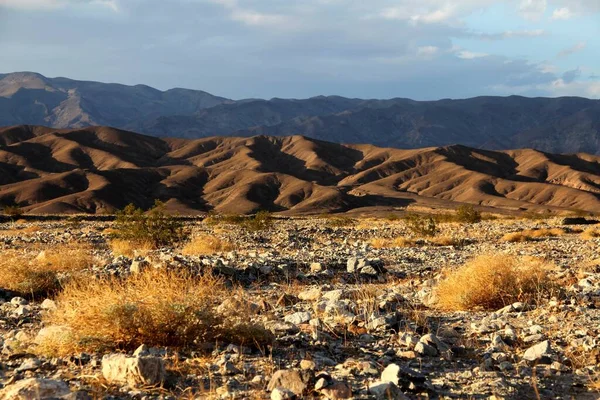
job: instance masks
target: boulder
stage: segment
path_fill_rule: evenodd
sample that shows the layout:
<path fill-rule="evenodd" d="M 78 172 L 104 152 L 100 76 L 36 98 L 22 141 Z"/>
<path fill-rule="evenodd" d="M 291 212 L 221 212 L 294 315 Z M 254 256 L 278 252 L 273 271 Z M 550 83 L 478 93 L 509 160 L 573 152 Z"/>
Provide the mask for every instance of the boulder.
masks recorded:
<path fill-rule="evenodd" d="M 111 383 L 123 384 L 127 384 L 131 386 L 144 385 L 159 385 L 165 380 L 165 369 L 164 362 L 161 358 L 152 356 L 136 357 L 129 357 L 123 354 L 112 354 L 103 356 L 102 363 L 102 373 L 105 379 Z"/>
<path fill-rule="evenodd" d="M 285 370 L 279 370 L 274 373 L 266 389 L 271 392 L 277 388 L 289 390 L 298 396 L 302 396 L 310 390 L 314 379 L 314 375 L 310 370 L 290 369 Z"/>
<path fill-rule="evenodd" d="M 0 400 L 20 400 L 43 399 L 52 399 L 68 395 L 70 392 L 69 386 L 63 381 L 37 378 L 28 378 L 16 382 L 4 388 L 0 393 Z"/>
<path fill-rule="evenodd" d="M 550 361 L 549 357 L 551 353 L 551 348 L 550 344 L 548 340 L 546 340 L 535 345 L 527 349 L 523 355 L 523 359 L 527 361 L 532 362 L 544 363 L 548 364 Z"/>
<path fill-rule="evenodd" d="M 369 393 L 375 396 L 375 400 L 408 400 L 408 397 L 405 396 L 397 385 L 392 382 L 374 382 L 369 388 Z"/>

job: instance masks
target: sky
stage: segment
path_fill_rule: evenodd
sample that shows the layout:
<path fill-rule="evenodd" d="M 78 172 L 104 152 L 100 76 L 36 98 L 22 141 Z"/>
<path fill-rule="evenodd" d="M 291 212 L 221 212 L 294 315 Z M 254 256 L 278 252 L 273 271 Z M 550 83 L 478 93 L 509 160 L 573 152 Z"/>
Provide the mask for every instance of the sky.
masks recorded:
<path fill-rule="evenodd" d="M 300 0 L 0 0 L 0 72 L 33 71 L 48 76 L 129 84 L 145 84 L 163 90 L 175 87 L 197 89 L 234 99 L 249 98 L 304 98 L 319 95 L 337 95 L 362 98 L 385 98 L 402 97 L 424 100 L 473 97 L 482 95 L 573 96 L 600 98 L 600 0 Z"/>

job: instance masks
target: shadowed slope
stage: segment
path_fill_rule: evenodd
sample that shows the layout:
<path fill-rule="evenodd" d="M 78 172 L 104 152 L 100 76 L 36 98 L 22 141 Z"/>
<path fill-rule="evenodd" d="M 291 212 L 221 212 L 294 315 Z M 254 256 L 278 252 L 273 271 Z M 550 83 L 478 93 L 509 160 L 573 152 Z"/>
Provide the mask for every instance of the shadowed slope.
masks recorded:
<path fill-rule="evenodd" d="M 290 213 L 311 213 L 344 211 L 364 207 L 404 207 L 413 203 L 436 207 L 454 207 L 461 203 L 469 203 L 487 207 L 516 210 L 600 210 L 600 157 L 585 154 L 555 155 L 532 150 L 498 151 L 477 150 L 464 146 L 403 150 L 365 145 L 341 145 L 298 136 L 277 137 L 257 136 L 249 138 L 217 137 L 196 140 L 160 139 L 106 127 L 93 127 L 71 130 L 55 130 L 41 127 L 20 126 L 0 129 L 0 202 L 7 204 L 17 203 L 28 211 L 39 213 L 70 212 L 110 212 L 131 202 L 148 208 L 156 198 L 165 201 L 171 209 L 186 213 L 214 210 L 225 213 L 249 213 L 261 209 Z"/>

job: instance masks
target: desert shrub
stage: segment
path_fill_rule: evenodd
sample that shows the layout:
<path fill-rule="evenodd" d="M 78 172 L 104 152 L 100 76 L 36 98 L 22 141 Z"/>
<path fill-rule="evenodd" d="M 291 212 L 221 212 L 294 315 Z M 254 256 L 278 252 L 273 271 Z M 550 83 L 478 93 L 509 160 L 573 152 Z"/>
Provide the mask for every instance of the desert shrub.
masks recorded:
<path fill-rule="evenodd" d="M 45 324 L 65 327 L 69 338 L 50 336 L 40 343 L 39 352 L 51 355 L 64 355 L 104 349 L 133 349 L 142 344 L 153 346 L 167 346 L 189 348 L 209 342 L 224 341 L 252 346 L 267 343 L 273 338 L 262 326 L 252 323 L 251 318 L 255 313 L 246 300 L 223 302 L 241 294 L 226 288 L 222 281 L 209 275 L 193 276 L 187 273 L 161 270 L 149 270 L 144 273 L 133 275 L 125 279 L 111 278 L 72 281 L 67 285 L 57 298 L 57 309 L 45 316 Z"/>
<path fill-rule="evenodd" d="M 441 309 L 450 310 L 473 310 L 477 309 L 490 310 L 495 310 L 518 301 L 529 303 L 540 301 L 541 297 L 552 294 L 556 287 L 548 276 L 548 272 L 552 266 L 544 261 L 532 258 L 520 258 L 503 254 L 501 255 L 485 255 L 475 258 L 456 270 L 449 273 L 445 279 L 441 281 L 436 291 L 438 305 Z"/>
<path fill-rule="evenodd" d="M 169 246 L 181 240 L 184 235 L 183 228 L 183 224 L 174 217 L 166 213 L 164 204 L 157 200 L 154 207 L 147 212 L 130 204 L 117 214 L 115 225 L 115 235 L 117 239 L 127 240 L 138 243 L 152 243 L 153 247 Z"/>
<path fill-rule="evenodd" d="M 372 247 L 377 249 L 388 248 L 411 247 L 416 245 L 416 240 L 402 237 L 398 237 L 393 239 L 379 238 L 378 237 L 371 239 L 369 243 Z"/>
<path fill-rule="evenodd" d="M 414 234 L 418 236 L 422 236 L 431 237 L 435 236 L 438 232 L 437 224 L 434 218 L 430 216 L 423 216 L 414 213 L 410 213 L 405 216 L 405 222 L 410 231 Z"/>
<path fill-rule="evenodd" d="M 511 232 L 513 233 L 508 233 L 504 235 L 501 239 L 502 242 L 517 243 L 524 242 L 532 240 L 532 237 L 525 234 L 526 233 L 520 232 Z"/>
<path fill-rule="evenodd" d="M 566 230 L 559 228 L 551 228 L 549 229 L 545 228 L 538 229 L 526 230 L 522 233 L 533 238 L 554 237 L 561 236 L 566 234 Z"/>
<path fill-rule="evenodd" d="M 221 252 L 227 252 L 232 250 L 235 248 L 232 243 L 214 236 L 206 235 L 201 235 L 194 238 L 183 247 L 182 253 L 186 255 L 196 255 L 211 254 Z"/>
<path fill-rule="evenodd" d="M 251 231 L 258 231 L 267 230 L 271 228 L 273 224 L 273 219 L 271 213 L 267 211 L 259 211 L 253 216 L 244 220 L 242 224 L 243 227 Z"/>
<path fill-rule="evenodd" d="M 12 250 L 4 250 L 0 255 L 0 288 L 8 289 L 26 297 L 36 297 L 52 295 L 60 289 L 61 285 L 59 276 L 89 268 L 94 263 L 88 248 L 75 244 L 63 245 L 42 251 L 37 256 Z"/>
<path fill-rule="evenodd" d="M 400 220 L 400 218 L 397 214 L 393 213 L 388 213 L 385 218 L 389 221 L 391 221 L 391 222 Z"/>
<path fill-rule="evenodd" d="M 327 217 L 327 226 L 332 228 L 336 228 L 353 226 L 358 222 L 354 219 L 349 217 L 343 216 L 335 216 L 333 217 Z"/>
<path fill-rule="evenodd" d="M 463 245 L 464 241 L 460 239 L 451 237 L 449 236 L 443 236 L 434 238 L 428 240 L 428 243 L 435 246 L 458 246 Z"/>
<path fill-rule="evenodd" d="M 150 252 L 155 249 L 155 244 L 149 241 L 135 241 L 119 239 L 113 239 L 109 241 L 109 246 L 114 256 L 125 256 L 131 258 L 139 256 L 146 256 Z"/>
<path fill-rule="evenodd" d="M 566 234 L 566 230 L 559 228 L 543 228 L 541 229 L 532 229 L 526 230 L 519 232 L 514 232 L 506 234 L 501 238 L 501 241 L 513 243 L 523 242 L 530 241 L 537 238 L 554 237 L 561 236 Z"/>
<path fill-rule="evenodd" d="M 456 209 L 455 218 L 457 222 L 470 223 L 476 223 L 481 221 L 482 219 L 481 213 L 475 209 L 472 205 L 462 205 Z"/>

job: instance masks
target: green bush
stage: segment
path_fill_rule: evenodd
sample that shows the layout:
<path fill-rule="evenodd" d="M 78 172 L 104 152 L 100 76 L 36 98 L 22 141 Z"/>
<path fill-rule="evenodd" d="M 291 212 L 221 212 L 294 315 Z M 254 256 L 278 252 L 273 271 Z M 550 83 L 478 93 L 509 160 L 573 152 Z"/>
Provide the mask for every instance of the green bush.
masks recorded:
<path fill-rule="evenodd" d="M 258 211 L 253 217 L 247 218 L 242 221 L 242 226 L 251 231 L 257 231 L 266 230 L 271 228 L 273 224 L 273 219 L 271 215 L 268 211 Z"/>
<path fill-rule="evenodd" d="M 435 236 L 438 232 L 437 224 L 434 218 L 430 216 L 423 216 L 414 213 L 410 213 L 405 216 L 405 223 L 412 233 L 418 236 L 422 236 L 431 237 Z"/>
<path fill-rule="evenodd" d="M 117 232 L 115 236 L 120 239 L 138 242 L 146 242 L 150 243 L 156 247 L 169 246 L 182 240 L 184 235 L 183 224 L 174 217 L 166 213 L 164 203 L 156 201 L 154 207 L 147 212 L 130 204 L 117 214 L 115 226 Z"/>
<path fill-rule="evenodd" d="M 455 217 L 457 222 L 472 223 L 476 223 L 481 221 L 482 219 L 481 213 L 474 209 L 473 205 L 461 205 L 456 211 Z"/>

